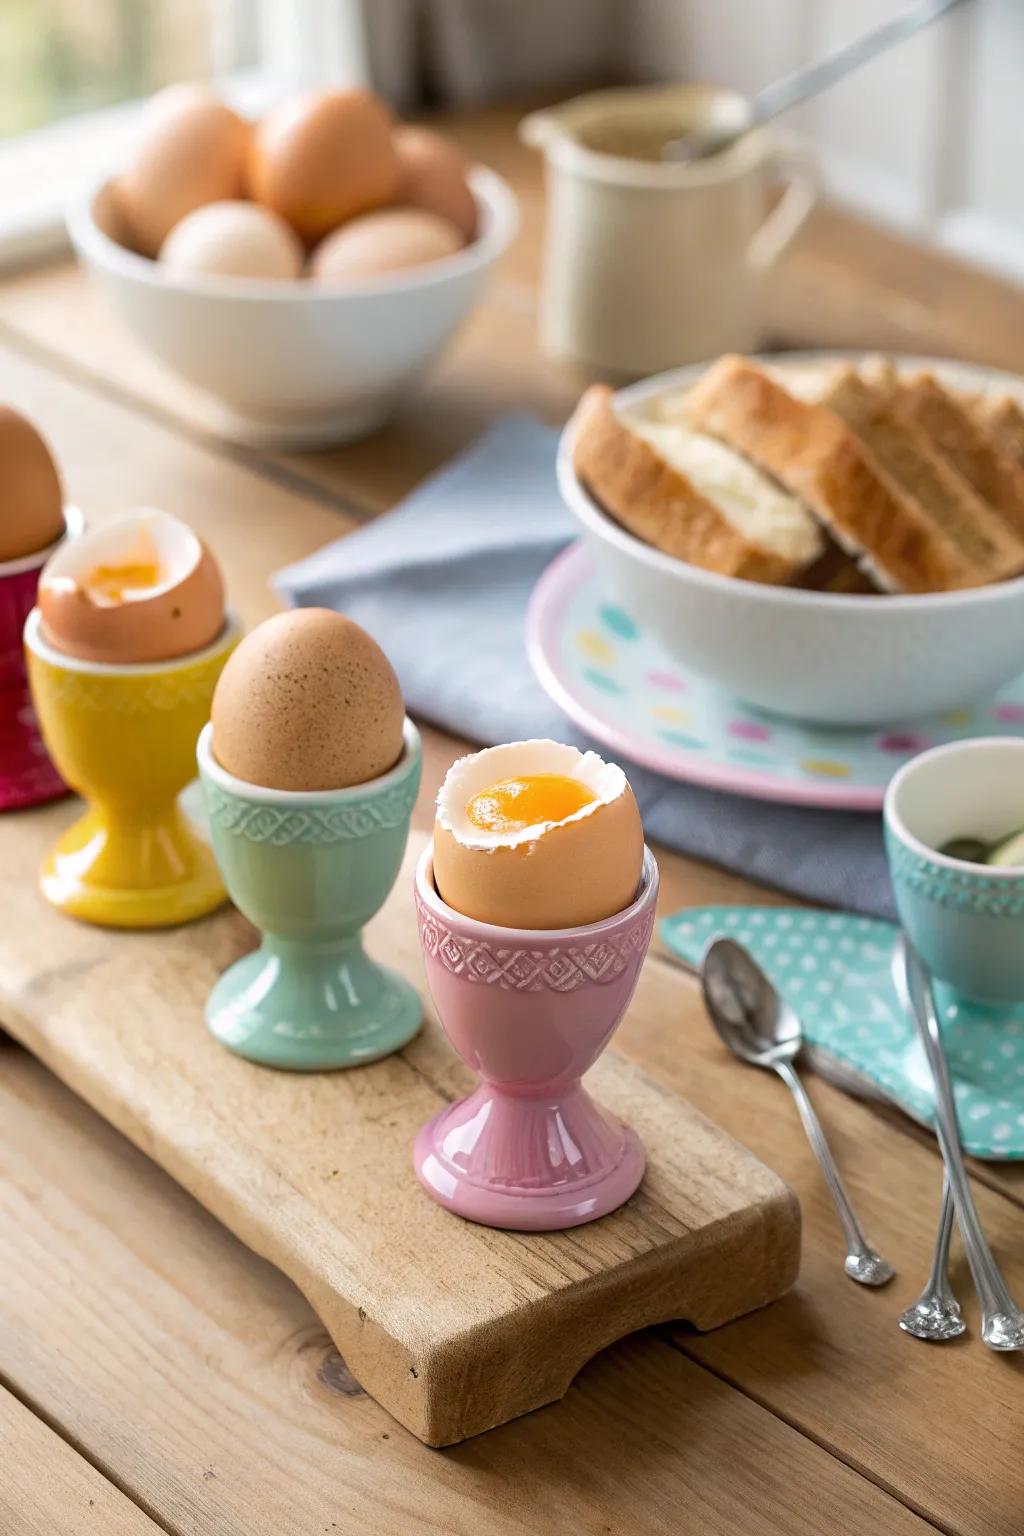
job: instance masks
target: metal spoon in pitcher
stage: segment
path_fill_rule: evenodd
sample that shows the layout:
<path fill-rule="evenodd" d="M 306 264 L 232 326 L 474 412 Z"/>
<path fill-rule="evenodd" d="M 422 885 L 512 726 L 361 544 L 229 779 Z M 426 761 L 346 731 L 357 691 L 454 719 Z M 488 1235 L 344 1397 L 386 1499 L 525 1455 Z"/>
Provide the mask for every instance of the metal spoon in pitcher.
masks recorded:
<path fill-rule="evenodd" d="M 743 136 L 789 109 L 812 97 L 888 49 L 929 25 L 962 0 L 920 0 L 906 11 L 844 45 L 826 58 L 804 67 L 765 88 L 751 100 L 749 118 L 741 127 L 699 127 L 664 144 L 661 160 L 679 163 L 692 163 L 723 151 Z"/>
<path fill-rule="evenodd" d="M 733 940 L 722 938 L 712 941 L 704 952 L 701 965 L 701 981 L 706 1008 L 718 1035 L 739 1060 L 775 1071 L 791 1090 L 806 1131 L 833 1198 L 847 1244 L 845 1274 L 861 1284 L 880 1287 L 893 1277 L 894 1269 L 870 1245 L 856 1217 L 814 1109 L 793 1064 L 802 1044 L 802 1025 L 794 1010 L 783 1000 L 747 950 Z"/>

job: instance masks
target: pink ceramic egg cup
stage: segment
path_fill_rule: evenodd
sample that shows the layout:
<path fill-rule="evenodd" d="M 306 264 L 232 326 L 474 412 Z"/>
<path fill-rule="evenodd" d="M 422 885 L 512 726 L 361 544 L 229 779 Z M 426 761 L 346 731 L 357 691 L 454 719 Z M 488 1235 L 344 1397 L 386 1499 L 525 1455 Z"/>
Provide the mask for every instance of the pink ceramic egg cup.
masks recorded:
<path fill-rule="evenodd" d="M 659 876 L 653 855 L 645 849 L 641 890 L 633 904 L 611 918 L 583 927 L 555 930 L 516 930 L 478 922 L 454 911 L 441 900 L 433 881 L 432 850 L 428 845 L 416 868 L 416 907 L 429 989 L 450 1042 L 482 1081 L 472 1094 L 441 1111 L 416 1137 L 413 1165 L 421 1182 L 434 1200 L 463 1217 L 489 1226 L 522 1230 L 557 1230 L 589 1222 L 617 1208 L 636 1191 L 645 1170 L 644 1152 L 637 1134 L 595 1103 L 579 1081 L 608 1043 L 630 1002 L 653 931 Z"/>
<path fill-rule="evenodd" d="M 45 751 L 30 696 L 23 644 L 24 623 L 35 604 L 40 571 L 62 539 L 45 549 L 20 559 L 0 563 L 0 811 L 19 809 L 50 801 L 69 792 Z M 66 508 L 67 537 L 74 537 L 81 529 L 81 517 L 76 508 Z"/>

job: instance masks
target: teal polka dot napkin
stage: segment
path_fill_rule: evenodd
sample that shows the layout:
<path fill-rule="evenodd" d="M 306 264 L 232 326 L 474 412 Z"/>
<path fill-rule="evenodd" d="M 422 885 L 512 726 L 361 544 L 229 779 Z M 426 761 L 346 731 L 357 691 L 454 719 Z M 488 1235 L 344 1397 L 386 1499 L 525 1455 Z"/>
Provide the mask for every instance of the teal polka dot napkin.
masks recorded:
<path fill-rule="evenodd" d="M 932 1118 L 931 1077 L 913 1024 L 900 1005 L 889 968 L 897 928 L 886 922 L 844 914 L 781 908 L 712 906 L 683 910 L 661 921 L 660 934 L 665 945 L 686 964 L 697 967 L 706 944 L 715 936 L 725 935 L 746 946 L 803 1022 L 807 1042 L 828 1058 L 868 1080 L 915 1119 L 930 1126 Z M 939 982 L 934 989 L 949 1059 L 964 1147 L 981 1159 L 1024 1159 L 1024 1004 L 991 1006 L 968 1003 Z"/>

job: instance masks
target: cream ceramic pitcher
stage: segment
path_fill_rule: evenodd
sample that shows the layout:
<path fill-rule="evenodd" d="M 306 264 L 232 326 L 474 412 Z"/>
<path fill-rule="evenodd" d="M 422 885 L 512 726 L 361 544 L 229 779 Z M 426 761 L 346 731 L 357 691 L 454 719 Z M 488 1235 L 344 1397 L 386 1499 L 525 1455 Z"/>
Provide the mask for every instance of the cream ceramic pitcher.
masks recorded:
<path fill-rule="evenodd" d="M 692 165 L 662 162 L 661 145 L 697 126 L 740 127 L 747 119 L 750 104 L 739 94 L 704 86 L 599 91 L 527 117 L 519 128 L 524 141 L 543 150 L 547 161 L 548 199 L 540 339 L 547 353 L 602 371 L 635 377 L 731 351 L 753 351 L 759 343 L 764 281 L 815 205 L 818 183 L 814 158 L 797 141 L 761 128 L 722 153 Z M 769 184 L 780 177 L 789 183 L 778 204 L 765 216 Z"/>

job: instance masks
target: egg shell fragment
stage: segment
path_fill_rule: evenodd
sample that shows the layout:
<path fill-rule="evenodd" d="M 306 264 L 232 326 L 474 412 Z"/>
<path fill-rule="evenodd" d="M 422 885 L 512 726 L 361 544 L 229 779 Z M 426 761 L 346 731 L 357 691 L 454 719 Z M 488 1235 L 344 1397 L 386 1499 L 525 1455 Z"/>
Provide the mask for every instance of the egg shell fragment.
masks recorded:
<path fill-rule="evenodd" d="M 218 682 L 212 705 L 212 745 L 215 758 L 234 777 L 264 787 L 288 791 L 329 791 L 367 782 L 389 771 L 402 755 L 405 708 L 397 677 L 382 649 L 361 627 L 331 610 L 310 608 L 279 613 L 253 630 L 233 653 Z"/>
<path fill-rule="evenodd" d="M 17 560 L 46 549 L 60 538 L 65 530 L 62 486 L 54 459 L 44 439 L 29 420 L 10 406 L 0 406 L 0 563 Z"/>
<path fill-rule="evenodd" d="M 462 759 L 452 766 L 439 794 L 434 834 L 433 867 L 437 892 L 452 909 L 478 921 L 515 929 L 575 928 L 601 921 L 626 908 L 636 897 L 642 873 L 644 840 L 640 814 L 627 779 L 617 765 L 604 763 L 598 756 L 547 740 L 505 744 Z M 474 828 L 465 813 L 469 800 L 487 787 L 519 775 L 550 773 L 579 777 L 598 797 L 566 820 L 503 835 Z"/>
<path fill-rule="evenodd" d="M 131 163 L 116 185 L 116 203 L 138 249 L 145 255 L 155 256 L 171 230 L 191 211 L 208 203 L 241 198 L 252 128 L 212 92 L 198 85 L 183 84 L 169 87 L 152 98 L 145 109 L 140 137 Z"/>
<path fill-rule="evenodd" d="M 307 92 L 287 101 L 267 115 L 256 127 L 248 167 L 248 185 L 254 199 L 282 216 L 309 245 L 348 219 L 393 201 L 400 182 L 398 160 L 392 138 L 391 118 L 386 105 L 366 89 Z"/>
<path fill-rule="evenodd" d="M 210 551 L 189 527 L 167 513 L 145 510 L 113 520 L 60 547 L 42 570 L 37 598 L 44 636 L 58 651 L 83 660 L 115 665 L 166 661 L 204 649 L 216 639 L 224 625 L 224 591 L 221 573 Z M 165 578 L 150 590 L 141 589 L 121 601 L 106 600 L 88 587 L 89 573 L 98 567 L 122 564 L 154 550 Z"/>
<path fill-rule="evenodd" d="M 394 140 L 400 167 L 399 203 L 442 215 L 458 228 L 464 242 L 473 241 L 477 227 L 477 204 L 468 181 L 468 162 L 456 147 L 436 132 L 416 126 L 402 126 L 395 129 Z"/>

